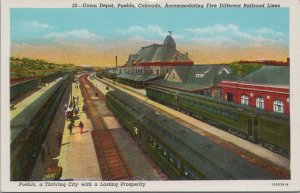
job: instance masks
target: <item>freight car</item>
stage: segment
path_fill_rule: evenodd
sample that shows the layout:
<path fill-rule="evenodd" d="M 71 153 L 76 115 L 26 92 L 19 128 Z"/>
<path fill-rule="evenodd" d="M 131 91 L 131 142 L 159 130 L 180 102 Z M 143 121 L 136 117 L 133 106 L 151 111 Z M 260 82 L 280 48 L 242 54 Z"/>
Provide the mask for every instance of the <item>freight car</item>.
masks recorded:
<path fill-rule="evenodd" d="M 229 131 L 256 143 L 260 143 L 265 146 L 274 151 L 276 151 L 288 157 L 290 149 L 290 126 L 289 117 L 283 114 L 265 112 L 257 109 L 240 105 L 234 103 L 216 99 L 196 94 L 176 91 L 171 89 L 163 88 L 156 86 L 148 86 L 146 89 L 146 95 L 151 99 L 158 101 L 174 108 L 179 111 L 181 111 L 191 115 L 197 118 L 203 119 L 216 124 L 221 128 Z"/>
<path fill-rule="evenodd" d="M 15 117 L 11 121 L 11 141 L 10 145 L 11 155 L 11 163 L 10 167 L 11 175 L 10 177 L 12 181 L 24 180 L 28 180 L 33 166 L 38 155 L 40 151 L 41 146 L 47 134 L 48 128 L 62 98 L 64 92 L 67 86 L 70 82 L 70 75 L 66 75 L 62 78 L 57 80 L 55 84 L 47 89 L 42 95 L 30 104 L 21 112 Z"/>
<path fill-rule="evenodd" d="M 196 133 L 190 129 L 180 124 L 174 120 L 156 112 L 152 108 L 123 92 L 116 90 L 107 93 L 106 98 L 107 104 L 115 115 L 120 121 L 140 143 L 144 150 L 148 152 L 153 159 L 171 179 L 180 180 L 209 180 L 252 179 L 277 179 L 279 177 L 261 168 L 254 165 L 247 160 L 239 156 L 209 139 Z"/>
<path fill-rule="evenodd" d="M 27 80 L 14 84 L 10 86 L 10 99 L 11 101 L 36 88 L 37 88 L 38 84 L 38 81 L 35 79 L 30 79 L 28 80 Z"/>

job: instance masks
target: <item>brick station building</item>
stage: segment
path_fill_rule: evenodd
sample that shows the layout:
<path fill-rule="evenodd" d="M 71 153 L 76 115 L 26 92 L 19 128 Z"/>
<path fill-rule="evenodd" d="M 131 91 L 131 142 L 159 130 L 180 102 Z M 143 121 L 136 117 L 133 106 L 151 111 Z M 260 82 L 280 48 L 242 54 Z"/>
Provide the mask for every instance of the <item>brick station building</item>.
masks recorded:
<path fill-rule="evenodd" d="M 219 85 L 221 88 L 221 94 L 223 99 L 228 101 L 232 101 L 240 104 L 248 106 L 253 107 L 270 112 L 274 112 L 288 114 L 290 113 L 290 109 L 289 82 L 289 66 L 263 66 L 262 68 L 244 77 L 237 81 L 222 81 Z"/>
<path fill-rule="evenodd" d="M 130 68 L 132 73 L 137 74 L 148 74 L 159 75 L 163 76 L 167 73 L 169 73 L 174 66 L 191 66 L 195 63 L 189 58 L 187 53 L 183 54 L 176 49 L 176 44 L 173 38 L 170 33 L 165 39 L 163 44 L 155 44 L 143 47 L 135 54 L 130 54 L 126 66 Z"/>

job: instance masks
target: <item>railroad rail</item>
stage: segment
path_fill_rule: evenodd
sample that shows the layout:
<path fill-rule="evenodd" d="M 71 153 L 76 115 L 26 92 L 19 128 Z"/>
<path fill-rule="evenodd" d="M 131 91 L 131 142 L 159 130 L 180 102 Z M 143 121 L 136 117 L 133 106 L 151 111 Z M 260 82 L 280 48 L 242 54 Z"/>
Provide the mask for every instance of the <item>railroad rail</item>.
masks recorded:
<path fill-rule="evenodd" d="M 91 134 L 93 139 L 97 156 L 98 161 L 101 171 L 103 180 L 123 180 L 130 179 L 134 176 L 120 150 L 111 133 L 107 128 L 102 118 L 98 113 L 94 103 L 98 101 L 105 103 L 105 97 L 92 83 L 86 79 L 88 75 L 84 75 L 80 77 L 80 88 L 85 102 L 86 110 L 92 121 L 92 123 L 95 129 Z"/>

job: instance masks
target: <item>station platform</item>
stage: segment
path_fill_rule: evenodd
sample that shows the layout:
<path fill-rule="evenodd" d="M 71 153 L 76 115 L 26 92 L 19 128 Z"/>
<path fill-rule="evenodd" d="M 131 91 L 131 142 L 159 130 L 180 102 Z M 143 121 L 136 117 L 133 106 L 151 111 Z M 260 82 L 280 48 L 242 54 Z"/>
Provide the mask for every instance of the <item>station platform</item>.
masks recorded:
<path fill-rule="evenodd" d="M 217 139 L 223 140 L 225 142 L 231 144 L 236 147 L 243 150 L 245 152 L 252 154 L 258 158 L 266 160 L 271 163 L 286 170 L 290 170 L 290 160 L 263 147 L 252 143 L 229 133 L 221 130 L 215 127 L 183 113 L 177 111 L 171 108 L 149 99 L 144 95 L 144 97 L 140 89 L 136 89 L 120 83 L 113 84 L 111 80 L 105 79 L 95 79 L 109 85 L 112 87 L 115 87 L 145 102 L 167 114 L 194 127 L 194 131 L 202 135 L 208 134 L 213 136 Z M 243 153 L 241 156 L 245 156 Z"/>
<path fill-rule="evenodd" d="M 44 143 L 46 144 L 46 154 L 44 164 L 40 155 L 39 154 L 34 167 L 30 179 L 31 181 L 39 180 L 43 180 L 43 176 L 49 166 L 57 166 L 62 167 L 62 173 L 61 180 L 102 180 L 101 172 L 98 163 L 93 141 L 91 136 L 91 132 L 93 129 L 91 122 L 87 117 L 86 113 L 80 111 L 79 115 L 76 117 L 71 136 L 68 127 L 70 121 L 66 119 L 64 106 L 70 102 L 72 96 L 79 96 L 79 100 L 78 105 L 80 110 L 82 109 L 83 99 L 79 88 L 75 88 L 75 84 L 73 82 L 72 87 L 67 88 L 53 120 L 51 124 Z M 80 120 L 84 123 L 84 129 L 82 134 L 80 134 L 78 125 Z M 59 136 L 63 139 L 60 141 Z"/>
<path fill-rule="evenodd" d="M 58 166 L 61 166 L 63 168 L 62 179 L 87 180 L 102 180 L 101 173 L 98 163 L 93 141 L 91 134 L 93 127 L 85 112 L 82 112 L 81 110 L 84 103 L 80 88 L 75 88 L 75 82 L 72 85 L 72 95 L 69 100 L 74 96 L 79 96 L 78 107 L 79 105 L 80 112 L 78 116 L 76 116 L 73 130 L 71 136 L 68 127 L 70 122 L 68 119 L 66 122 L 63 133 L 63 137 L 61 145 Z M 81 120 L 84 124 L 83 134 L 80 134 L 78 125 Z"/>

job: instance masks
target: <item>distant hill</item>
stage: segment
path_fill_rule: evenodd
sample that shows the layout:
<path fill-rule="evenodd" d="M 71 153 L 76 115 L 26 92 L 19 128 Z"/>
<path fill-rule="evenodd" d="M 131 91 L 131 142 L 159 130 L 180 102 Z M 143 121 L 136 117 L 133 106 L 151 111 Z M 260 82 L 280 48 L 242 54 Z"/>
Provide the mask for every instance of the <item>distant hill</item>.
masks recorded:
<path fill-rule="evenodd" d="M 50 62 L 49 62 L 42 60 L 37 59 L 21 58 L 17 58 L 11 57 L 10 60 L 10 78 L 18 78 L 36 76 L 41 76 L 53 73 L 59 72 L 63 72 L 71 70 L 75 70 L 79 68 L 81 68 L 71 64 L 57 64 Z"/>
<path fill-rule="evenodd" d="M 263 64 L 257 63 L 245 63 L 236 62 L 229 64 L 229 65 L 231 69 L 232 69 L 233 73 L 241 77 L 245 76 L 259 69 L 263 66 Z"/>

